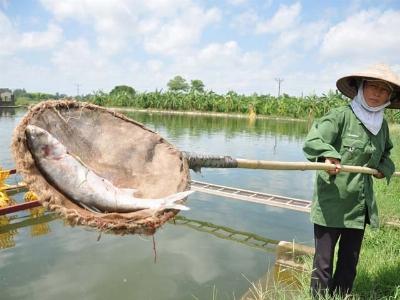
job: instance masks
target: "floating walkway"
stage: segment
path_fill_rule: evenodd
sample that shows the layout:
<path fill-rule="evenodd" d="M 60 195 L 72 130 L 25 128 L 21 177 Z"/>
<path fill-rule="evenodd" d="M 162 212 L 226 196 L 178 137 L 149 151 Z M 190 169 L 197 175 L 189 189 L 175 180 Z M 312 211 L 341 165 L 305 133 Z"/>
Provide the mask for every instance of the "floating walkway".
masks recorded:
<path fill-rule="evenodd" d="M 257 203 L 262 204 L 304 212 L 310 212 L 311 202 L 306 200 L 298 199 L 263 193 L 219 185 L 203 182 L 191 180 L 191 188 L 192 190 L 206 193 L 214 195 L 237 199 L 249 202 Z"/>
<path fill-rule="evenodd" d="M 310 212 L 311 201 L 269 194 L 249 190 L 241 189 L 192 180 L 191 183 L 191 189 L 195 191 L 201 192 L 224 197 L 236 199 L 249 202 L 256 203 L 304 212 Z M 0 215 L 2 215 L 41 205 L 39 201 L 33 201 L 26 203 L 13 205 L 5 208 L 0 208 Z M 8 194 L 13 194 L 28 190 L 26 184 L 22 182 L 18 183 L 19 184 L 8 186 L 3 186 L 0 191 L 5 192 Z"/>
<path fill-rule="evenodd" d="M 4 192 L 8 194 L 9 195 L 11 195 L 26 191 L 28 190 L 26 183 L 22 182 L 18 182 L 17 184 L 13 185 L 8 185 L 1 187 L 0 188 L 0 192 Z"/>

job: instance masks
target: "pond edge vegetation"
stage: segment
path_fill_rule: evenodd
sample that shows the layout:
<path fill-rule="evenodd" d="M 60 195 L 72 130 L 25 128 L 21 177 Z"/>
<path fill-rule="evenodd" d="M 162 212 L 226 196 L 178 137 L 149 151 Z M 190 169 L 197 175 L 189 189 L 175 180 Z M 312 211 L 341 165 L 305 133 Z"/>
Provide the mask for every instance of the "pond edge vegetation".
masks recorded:
<path fill-rule="evenodd" d="M 345 105 L 350 101 L 338 91 L 330 91 L 326 94 L 322 94 L 321 96 L 313 95 L 302 97 L 296 97 L 285 94 L 279 97 L 268 95 L 259 95 L 255 93 L 251 95 L 244 95 L 231 91 L 225 94 L 217 94 L 211 91 L 201 93 L 194 91 L 186 93 L 171 91 L 162 92 L 164 91 L 147 92 L 130 94 L 126 92 L 106 93 L 100 91 L 81 99 L 102 106 L 120 108 L 129 108 L 170 112 L 195 113 L 208 113 L 240 116 L 241 115 L 248 116 L 253 113 L 258 117 L 279 118 L 300 120 L 308 120 L 321 117 L 333 108 Z M 386 117 L 389 122 L 400 123 L 400 115 L 396 110 L 388 109 L 386 112 Z"/>
<path fill-rule="evenodd" d="M 227 116 L 252 116 L 296 120 L 310 120 L 321 117 L 333 108 L 345 105 L 349 102 L 348 98 L 336 90 L 331 90 L 319 96 L 315 94 L 299 97 L 291 96 L 285 93 L 277 97 L 267 94 L 260 94 L 254 93 L 250 95 L 240 94 L 234 91 L 229 91 L 225 94 L 219 94 L 212 91 L 206 91 L 201 80 L 192 80 L 190 86 L 181 76 L 177 76 L 168 82 L 168 91 L 156 90 L 152 92 L 137 92 L 134 88 L 124 85 L 115 86 L 109 93 L 100 90 L 89 94 L 75 97 L 78 101 L 86 101 L 100 106 L 130 109 L 138 109 L 180 113 L 201 114 L 205 113 L 220 114 Z M 64 94 L 27 93 L 24 89 L 13 90 L 17 105 L 28 106 L 44 100 L 69 98 Z M 385 116 L 389 122 L 400 123 L 400 115 L 396 110 L 388 109 Z"/>

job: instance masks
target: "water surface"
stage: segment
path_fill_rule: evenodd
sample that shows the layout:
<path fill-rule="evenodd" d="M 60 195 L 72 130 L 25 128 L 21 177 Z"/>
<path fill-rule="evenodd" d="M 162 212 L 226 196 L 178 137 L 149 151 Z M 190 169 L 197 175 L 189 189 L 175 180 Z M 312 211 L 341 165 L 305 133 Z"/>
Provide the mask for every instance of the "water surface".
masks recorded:
<path fill-rule="evenodd" d="M 11 224 L 21 224 L 21 228 L 0 227 L 0 274 L 1 299 L 212 299 L 216 291 L 219 299 L 237 299 L 250 287 L 246 279 L 255 280 L 264 275 L 274 263 L 274 252 L 240 243 L 200 230 L 195 226 L 166 223 L 155 235 L 155 252 L 152 238 L 135 235 L 123 236 L 104 234 L 99 237 L 98 232 L 82 227 L 70 227 L 48 214 L 38 218 L 29 217 L 29 212 L 21 212 L 12 216 Z M 238 158 L 291 161 L 305 161 L 301 149 L 303 140 L 308 129 L 305 122 L 269 120 L 257 120 L 253 122 L 246 119 L 136 113 L 126 113 L 131 117 L 156 131 L 181 150 L 207 154 L 229 155 Z M 308 214 L 206 194 L 196 193 L 189 197 L 188 204 L 192 210 L 178 214 L 195 222 L 211 223 L 211 227 L 225 226 L 233 230 L 248 232 L 270 239 L 293 241 L 310 245 L 312 241 L 312 228 L 308 220 Z M 191 173 L 192 179 L 303 199 L 311 199 L 313 172 L 230 169 L 203 169 L 201 174 Z M 14 166 L 9 147 L 13 130 L 25 112 L 20 110 L 0 115 L 0 166 L 10 169 Z M 21 201 L 23 194 L 13 196 L 16 201 Z M 18 180 L 14 178 L 8 183 Z"/>

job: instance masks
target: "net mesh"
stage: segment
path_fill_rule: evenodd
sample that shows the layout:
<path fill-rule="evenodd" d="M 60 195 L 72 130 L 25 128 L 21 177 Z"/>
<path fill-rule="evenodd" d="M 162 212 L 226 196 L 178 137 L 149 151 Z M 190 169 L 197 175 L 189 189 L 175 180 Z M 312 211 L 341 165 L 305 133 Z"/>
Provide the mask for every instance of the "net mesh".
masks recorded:
<path fill-rule="evenodd" d="M 42 204 L 50 210 L 57 212 L 72 225 L 85 225 L 97 228 L 103 231 L 109 231 L 122 234 L 127 233 L 153 234 L 155 230 L 179 211 L 173 210 L 166 210 L 156 213 L 151 210 L 146 209 L 128 213 L 94 213 L 80 207 L 61 193 L 53 186 L 49 182 L 36 166 L 26 142 L 25 129 L 27 125 L 35 125 L 46 130 L 66 146 L 69 152 L 81 159 L 83 163 L 100 176 L 109 180 L 117 187 L 138 189 L 135 196 L 142 198 L 160 198 L 189 188 L 190 177 L 187 162 L 183 157 L 181 152 L 156 133 L 146 128 L 141 124 L 113 111 L 95 105 L 69 100 L 51 100 L 40 103 L 29 110 L 14 131 L 12 145 L 12 150 L 18 172 L 22 175 L 30 190 L 36 193 Z"/>

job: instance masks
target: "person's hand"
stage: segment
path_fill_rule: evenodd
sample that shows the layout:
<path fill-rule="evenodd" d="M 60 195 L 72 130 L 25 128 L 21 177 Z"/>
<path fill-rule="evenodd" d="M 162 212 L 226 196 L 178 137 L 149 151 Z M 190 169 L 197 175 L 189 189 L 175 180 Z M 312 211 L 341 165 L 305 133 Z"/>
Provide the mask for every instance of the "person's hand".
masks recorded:
<path fill-rule="evenodd" d="M 336 168 L 332 170 L 327 170 L 326 172 L 331 175 L 335 175 L 339 173 L 341 171 L 341 167 L 340 162 L 338 159 L 334 158 L 327 157 L 326 159 L 325 157 L 325 163 L 330 164 L 335 164 L 336 166 Z"/>
<path fill-rule="evenodd" d="M 381 179 L 385 177 L 384 174 L 379 171 L 378 172 L 377 174 L 373 174 L 374 177 L 378 179 Z"/>

